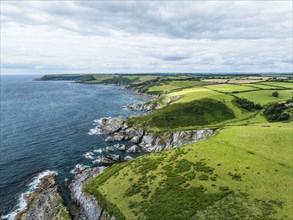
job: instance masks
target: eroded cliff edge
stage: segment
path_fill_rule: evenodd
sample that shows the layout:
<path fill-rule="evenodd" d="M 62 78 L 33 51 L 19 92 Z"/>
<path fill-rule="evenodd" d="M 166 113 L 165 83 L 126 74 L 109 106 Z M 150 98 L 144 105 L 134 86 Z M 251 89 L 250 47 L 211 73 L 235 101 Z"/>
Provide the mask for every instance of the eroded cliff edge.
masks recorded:
<path fill-rule="evenodd" d="M 104 171 L 105 167 L 98 167 L 94 168 L 87 168 L 83 170 L 78 174 L 75 176 L 69 187 L 72 199 L 79 207 L 80 214 L 74 218 L 81 220 L 91 220 L 95 219 L 100 220 L 115 220 L 116 218 L 110 214 L 107 210 L 102 207 L 100 203 L 96 200 L 94 196 L 87 193 L 82 190 L 83 184 L 91 178 L 93 178 L 97 176 Z"/>
<path fill-rule="evenodd" d="M 39 182 L 36 187 L 36 189 L 32 192 L 27 193 L 23 194 L 23 198 L 26 206 L 23 210 L 19 210 L 15 215 L 14 219 L 19 220 L 29 220 L 36 219 L 49 220 L 58 219 L 63 220 L 67 220 L 71 219 L 71 218 L 62 198 L 59 188 L 55 180 L 57 174 L 54 172 L 48 172 L 47 174 L 40 178 Z"/>

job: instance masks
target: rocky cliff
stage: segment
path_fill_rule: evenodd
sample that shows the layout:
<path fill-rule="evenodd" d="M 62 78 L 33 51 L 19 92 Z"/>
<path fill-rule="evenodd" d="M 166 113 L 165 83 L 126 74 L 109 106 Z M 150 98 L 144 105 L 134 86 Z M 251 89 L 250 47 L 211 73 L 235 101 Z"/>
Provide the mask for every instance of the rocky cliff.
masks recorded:
<path fill-rule="evenodd" d="M 127 108 L 134 111 L 152 111 L 156 109 L 159 109 L 181 98 L 181 96 L 171 96 L 173 97 L 168 97 L 162 100 L 162 102 L 156 101 L 158 102 L 144 103 L 135 103 L 126 105 Z"/>
<path fill-rule="evenodd" d="M 50 220 L 55 219 L 66 220 L 70 218 L 67 208 L 63 204 L 63 200 L 59 191 L 59 188 L 55 180 L 56 173 L 51 172 L 41 178 L 35 190 L 32 192 L 24 194 L 23 197 L 26 203 L 26 208 L 16 213 L 16 215 L 14 219 L 19 220 L 33 220 L 31 219 L 40 220 Z"/>
<path fill-rule="evenodd" d="M 132 127 L 128 127 L 125 122 L 122 118 L 104 118 L 100 119 L 101 123 L 98 127 L 102 132 L 107 134 L 111 134 L 111 136 L 107 137 L 105 141 L 130 141 L 140 147 L 143 151 L 150 152 L 155 152 L 163 150 L 167 150 L 172 148 L 176 148 L 186 144 L 192 143 L 207 138 L 213 134 L 213 130 L 209 129 L 205 129 L 184 131 L 178 131 L 168 132 L 161 134 L 156 134 L 146 131 L 143 129 L 136 129 Z"/>
<path fill-rule="evenodd" d="M 71 194 L 72 200 L 79 206 L 80 210 L 80 215 L 76 218 L 79 220 L 91 220 L 95 219 L 100 220 L 115 220 L 116 218 L 108 213 L 107 210 L 103 209 L 93 195 L 88 194 L 82 191 L 82 184 L 88 180 L 89 178 L 93 178 L 99 175 L 104 169 L 104 167 L 97 167 L 95 168 L 88 168 L 84 170 L 80 173 L 75 176 L 74 179 L 69 186 L 69 187 Z"/>

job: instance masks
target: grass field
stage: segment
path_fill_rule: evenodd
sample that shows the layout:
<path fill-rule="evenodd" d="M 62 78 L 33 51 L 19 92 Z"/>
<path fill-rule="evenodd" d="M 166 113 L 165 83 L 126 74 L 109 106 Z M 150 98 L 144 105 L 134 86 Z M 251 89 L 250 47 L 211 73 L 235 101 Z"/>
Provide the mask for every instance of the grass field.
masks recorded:
<path fill-rule="evenodd" d="M 87 82 L 123 84 L 140 91 L 160 95 L 157 99 L 150 101 L 154 103 L 159 102 L 162 108 L 155 110 L 150 114 L 129 119 L 129 124 L 156 132 L 205 128 L 215 129 L 215 134 L 208 139 L 167 151 L 145 155 L 128 162 L 114 165 L 96 178 L 89 181 L 83 186 L 83 190 L 97 197 L 102 206 L 111 212 L 119 219 L 205 219 L 215 220 L 246 219 L 258 219 L 269 220 L 278 219 L 293 220 L 293 164 L 292 160 L 293 150 L 292 142 L 293 136 L 292 116 L 293 112 L 292 102 L 272 104 L 291 99 L 293 94 L 292 83 L 262 81 L 276 76 L 222 76 L 218 79 L 213 76 L 206 77 L 207 82 L 197 81 L 198 77 L 183 76 L 141 75 L 114 75 L 96 76 L 92 81 L 92 76 L 86 75 L 83 80 L 80 75 L 62 76 L 61 79 L 75 79 Z M 283 122 L 268 122 L 264 115 L 271 106 L 287 106 L 280 114 L 288 113 L 290 117 Z M 250 103 L 262 105 L 258 108 L 245 108 L 245 104 Z M 167 104 L 168 99 L 174 96 L 181 96 L 176 100 Z M 274 91 L 278 91 L 279 97 L 271 96 Z M 269 113 L 274 115 L 279 113 L 274 110 Z M 211 84 L 207 81 L 217 82 L 222 84 Z M 236 97 L 243 99 L 235 102 Z M 56 79 L 57 75 L 50 78 Z"/>
<path fill-rule="evenodd" d="M 122 166 L 103 182 L 98 182 L 103 176 L 91 180 L 83 189 L 99 197 L 104 195 L 109 202 L 115 204 L 126 219 L 157 219 L 153 216 L 161 217 L 168 215 L 168 219 L 185 219 L 189 218 L 204 219 L 292 219 L 292 163 L 291 159 L 292 151 L 291 144 L 292 132 L 291 128 L 282 125 L 267 127 L 268 123 L 261 126 L 236 126 L 224 128 L 215 136 L 203 141 L 180 148 L 182 150 L 172 150 L 159 153 L 155 153 L 139 158 Z M 198 196 L 187 196 L 193 193 Z M 111 172 L 112 168 L 105 172 Z M 204 208 L 199 204 L 205 204 Z"/>
<path fill-rule="evenodd" d="M 251 83 L 249 84 L 239 84 L 241 85 L 248 86 L 258 89 L 256 88 L 263 89 L 269 89 L 267 90 L 279 88 L 278 86 L 268 85 L 266 85 L 258 83 Z"/>
<path fill-rule="evenodd" d="M 218 85 L 214 85 L 206 86 L 206 88 L 207 88 L 221 92 L 231 92 L 229 93 L 236 92 L 240 92 L 245 91 L 254 90 L 256 89 L 249 86 L 240 85 L 230 84 L 220 84 Z"/>
<path fill-rule="evenodd" d="M 259 83 L 263 85 L 268 85 L 276 87 L 282 87 L 290 89 L 293 89 L 293 83 L 291 82 L 292 83 L 286 82 L 261 82 L 263 83 Z"/>
<path fill-rule="evenodd" d="M 158 91 L 165 93 L 171 92 L 171 91 L 175 90 L 179 90 L 185 88 L 191 87 L 202 86 L 211 83 L 206 83 L 201 81 L 189 80 L 184 80 L 182 81 L 173 81 L 150 87 L 150 88 L 147 90 L 151 92 Z"/>
<path fill-rule="evenodd" d="M 272 93 L 274 90 L 259 90 L 261 91 L 246 92 L 240 93 L 235 95 L 242 98 L 245 98 L 254 102 L 262 105 L 267 104 L 273 102 L 283 101 L 286 100 L 291 99 L 293 95 L 292 90 L 275 90 L 278 91 L 279 95 L 278 97 L 274 97 L 273 98 Z"/>

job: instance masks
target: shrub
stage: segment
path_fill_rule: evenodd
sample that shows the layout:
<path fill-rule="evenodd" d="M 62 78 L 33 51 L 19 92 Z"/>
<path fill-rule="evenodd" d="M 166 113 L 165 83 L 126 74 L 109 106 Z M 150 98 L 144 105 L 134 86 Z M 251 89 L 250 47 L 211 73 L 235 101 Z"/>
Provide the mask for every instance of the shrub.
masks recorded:
<path fill-rule="evenodd" d="M 280 94 L 276 91 L 275 90 L 272 94 L 273 97 L 278 97 L 279 95 Z"/>
<path fill-rule="evenodd" d="M 291 117 L 290 116 L 289 114 L 284 112 L 285 111 L 289 108 L 283 103 L 273 103 L 266 108 L 264 112 L 264 115 L 268 121 L 272 122 L 277 121 L 282 121 L 287 120 Z"/>
<path fill-rule="evenodd" d="M 198 178 L 200 179 L 198 180 L 203 180 L 204 181 L 209 180 L 209 176 L 205 174 L 200 175 Z"/>
<path fill-rule="evenodd" d="M 249 100 L 242 98 L 240 98 L 236 97 L 233 101 L 240 107 L 249 111 L 252 111 L 261 109 L 263 107 L 259 104 L 256 104 L 253 102 Z"/>

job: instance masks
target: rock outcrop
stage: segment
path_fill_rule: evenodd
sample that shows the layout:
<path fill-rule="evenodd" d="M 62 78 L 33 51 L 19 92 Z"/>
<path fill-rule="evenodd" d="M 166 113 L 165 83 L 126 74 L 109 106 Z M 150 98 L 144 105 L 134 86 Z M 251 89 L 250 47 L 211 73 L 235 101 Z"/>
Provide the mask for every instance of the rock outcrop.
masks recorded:
<path fill-rule="evenodd" d="M 138 145 L 142 147 L 142 149 L 148 152 L 156 152 L 164 150 L 168 150 L 172 148 L 176 148 L 187 144 L 193 143 L 206 138 L 212 135 L 213 134 L 213 130 L 208 129 L 204 129 L 202 130 L 178 131 L 172 132 L 167 132 L 161 135 L 148 134 L 148 135 L 143 137 L 141 143 Z"/>
<path fill-rule="evenodd" d="M 165 99 L 166 104 L 168 104 L 181 98 L 181 96 L 172 96 Z"/>
<path fill-rule="evenodd" d="M 109 130 L 108 121 L 112 121 L 116 122 L 119 121 L 119 127 L 117 123 L 114 125 L 116 132 L 112 132 L 110 136 L 105 140 L 110 141 L 114 141 L 129 140 L 136 144 L 127 150 L 128 153 L 135 153 L 140 152 L 138 147 L 136 145 L 140 146 L 143 151 L 150 152 L 155 152 L 163 150 L 167 150 L 172 148 L 176 148 L 186 144 L 189 144 L 207 138 L 213 134 L 213 130 L 209 129 L 205 129 L 184 131 L 180 131 L 168 132 L 161 134 L 156 134 L 148 132 L 142 129 L 136 129 L 132 127 L 127 126 L 122 118 L 116 118 L 112 120 L 107 119 L 107 120 L 101 120 L 102 122 L 100 128 L 102 132 L 107 133 Z M 179 99 L 176 96 L 173 100 L 176 98 Z M 102 124 L 105 121 L 106 124 Z M 114 137 L 120 137 L 118 138 Z"/>
<path fill-rule="evenodd" d="M 98 126 L 97 127 L 102 130 L 103 133 L 108 134 L 112 134 L 119 130 L 122 126 L 124 122 L 123 119 L 118 117 L 116 118 L 108 117 L 110 118 L 102 118 L 101 120 L 101 124 Z"/>
<path fill-rule="evenodd" d="M 69 213 L 67 209 L 63 204 L 63 200 L 60 193 L 59 188 L 55 180 L 56 173 L 50 172 L 41 178 L 35 190 L 31 192 L 24 194 L 23 197 L 27 205 L 25 209 L 17 213 L 14 219 L 19 220 L 29 220 L 36 219 L 41 220 L 64 219 L 62 220 L 70 219 Z"/>
<path fill-rule="evenodd" d="M 158 109 L 169 104 L 174 101 L 175 101 L 182 97 L 180 96 L 173 96 L 166 98 L 163 103 L 159 104 L 158 102 L 154 102 L 148 103 L 150 102 L 144 103 L 134 103 L 126 105 L 127 108 L 133 111 L 152 111 L 156 109 Z"/>
<path fill-rule="evenodd" d="M 127 108 L 133 111 L 151 111 L 159 108 L 159 105 L 156 103 L 132 103 L 134 104 L 130 104 L 126 105 Z"/>
<path fill-rule="evenodd" d="M 96 168 L 89 168 L 85 170 L 81 173 L 75 176 L 69 187 L 71 194 L 72 199 L 80 208 L 80 212 L 81 210 L 80 216 L 76 219 L 83 220 L 90 220 L 94 219 L 105 220 L 113 220 L 117 219 L 115 217 L 110 215 L 108 211 L 102 208 L 99 203 L 94 196 L 82 191 L 82 184 L 86 182 L 89 178 L 93 178 L 99 175 L 104 169 L 104 167 L 98 167 Z"/>
<path fill-rule="evenodd" d="M 129 149 L 128 148 L 126 152 L 129 153 L 137 153 L 141 152 L 141 151 L 137 145 L 135 145 L 131 146 Z"/>

